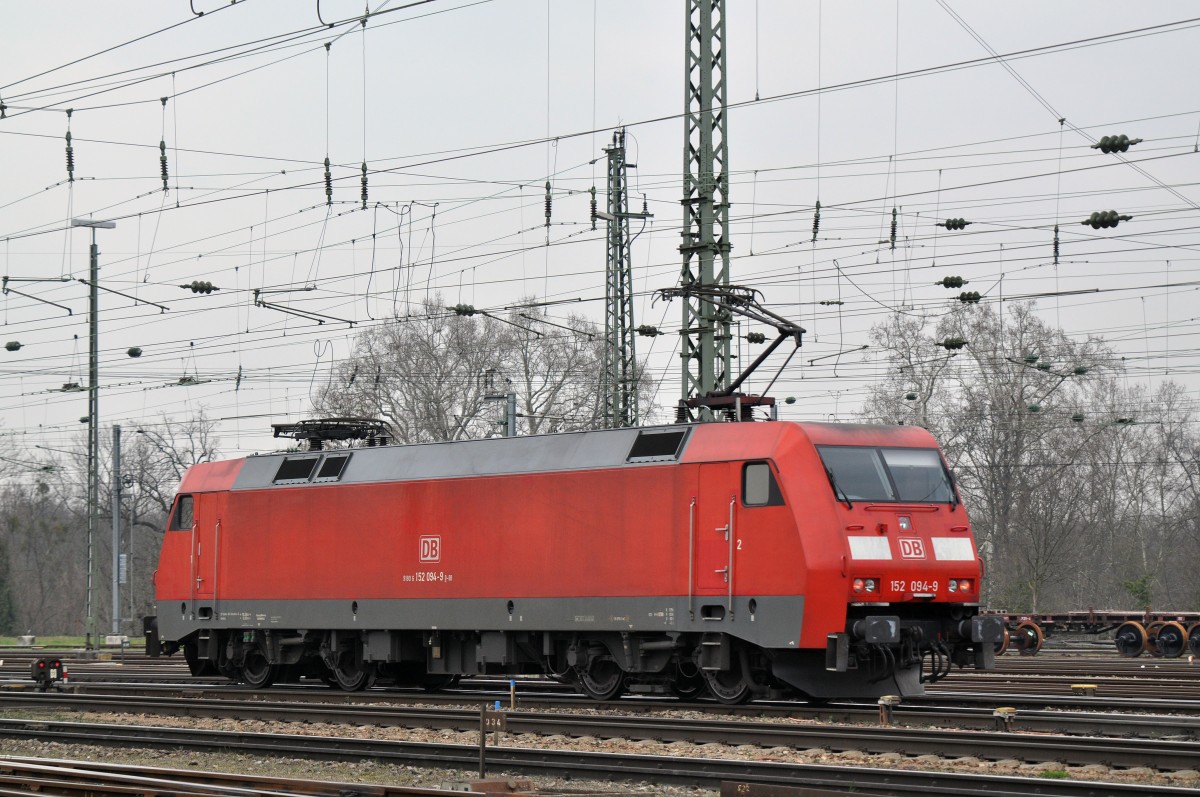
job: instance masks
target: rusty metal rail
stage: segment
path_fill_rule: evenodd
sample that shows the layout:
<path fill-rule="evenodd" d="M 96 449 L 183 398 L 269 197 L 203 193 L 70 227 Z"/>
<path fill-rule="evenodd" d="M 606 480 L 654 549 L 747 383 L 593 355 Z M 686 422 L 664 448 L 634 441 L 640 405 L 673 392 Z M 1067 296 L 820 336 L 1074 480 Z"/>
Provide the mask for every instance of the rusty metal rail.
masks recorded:
<path fill-rule="evenodd" d="M 444 797 L 445 791 L 436 789 L 270 777 L 164 768 L 26 757 L 0 756 L 0 795 L 17 797 L 33 794 L 77 795 L 89 797 L 128 797 L 132 795 L 170 795 L 177 797 L 342 797 Z M 456 794 L 484 795 L 476 791 L 455 791 Z"/>
<path fill-rule="evenodd" d="M 910 756 L 930 754 L 948 757 L 971 756 L 993 760 L 1010 758 L 1028 762 L 1054 761 L 1076 766 L 1098 764 L 1119 767 L 1149 767 L 1163 771 L 1200 769 L 1200 742 L 1182 740 L 1060 735 L 1047 733 L 979 732 L 964 734 L 957 730 L 853 725 L 798 725 L 777 722 L 722 720 L 689 720 L 651 716 L 579 715 L 518 711 L 508 714 L 508 729 L 515 733 L 706 743 L 804 749 L 819 747 L 838 752 L 853 750 L 871 754 L 898 753 Z M 0 695 L 0 706 L 82 711 L 151 713 L 172 716 L 196 716 L 268 721 L 470 730 L 477 722 L 477 711 L 453 709 L 333 705 L 317 706 L 275 702 L 201 699 L 143 699 L 113 696 L 29 693 Z M 1017 731 L 1032 730 L 1036 722 L 1020 715 L 1008 726 Z M 1179 736 L 1193 735 L 1186 722 L 1175 725 Z M 1102 717 L 1092 716 L 1090 722 L 1102 722 Z M 1055 721 L 1042 716 L 1044 724 Z"/>
<path fill-rule="evenodd" d="M 725 781 L 845 789 L 887 795 L 955 795 L 981 793 L 1003 797 L 1022 797 L 1035 794 L 1044 797 L 1151 797 L 1195 796 L 1195 789 L 1106 782 L 1062 780 L 865 767 L 847 767 L 691 757 L 653 756 L 497 747 L 489 749 L 489 763 L 497 770 L 612 780 L 639 780 L 654 783 L 680 783 L 713 788 Z M 422 744 L 325 737 L 73 723 L 0 720 L 0 735 L 47 740 L 69 744 L 137 746 L 159 749 L 169 747 L 344 760 L 368 759 L 421 766 L 471 768 L 477 759 L 477 749 L 469 745 Z"/>

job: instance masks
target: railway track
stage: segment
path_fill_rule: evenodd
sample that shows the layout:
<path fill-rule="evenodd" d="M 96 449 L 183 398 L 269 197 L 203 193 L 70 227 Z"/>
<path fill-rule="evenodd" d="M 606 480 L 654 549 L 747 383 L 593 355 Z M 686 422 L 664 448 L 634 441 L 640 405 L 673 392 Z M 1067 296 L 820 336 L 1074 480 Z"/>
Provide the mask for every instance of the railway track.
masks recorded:
<path fill-rule="evenodd" d="M 1131 687 L 1087 677 L 1007 681 L 1000 678 L 973 687 L 948 688 L 945 681 L 930 687 L 925 696 L 909 698 L 897 712 L 910 712 L 919 706 L 931 711 L 939 708 L 1012 706 L 1029 712 L 1044 709 L 1092 711 L 1096 709 L 1200 716 L 1200 694 L 1193 685 L 1171 681 L 1165 686 Z M 153 679 L 113 665 L 85 670 L 71 666 L 70 690 L 167 696 L 181 694 L 214 696 L 232 690 L 246 699 L 287 695 L 290 700 L 412 700 L 468 704 L 499 699 L 507 703 L 510 695 L 509 681 L 492 678 L 467 679 L 456 689 L 431 694 L 417 689 L 378 688 L 354 693 L 336 692 L 314 682 L 280 686 L 268 690 L 250 690 L 223 679 L 166 678 L 161 672 Z M 827 715 L 856 705 L 851 700 L 818 705 L 794 701 L 757 701 L 737 707 L 706 702 L 684 703 L 675 698 L 649 695 L 626 696 L 611 704 L 601 704 L 579 695 L 567 685 L 538 679 L 523 678 L 516 681 L 516 692 L 522 705 L 594 707 L 600 705 L 616 705 L 628 710 L 671 708 L 748 715 L 793 712 L 799 715 Z M 0 673 L 0 690 L 28 687 L 31 683 L 25 668 L 19 677 L 3 677 L 9 673 Z M 1077 694 L 1073 688 L 1082 680 L 1097 687 L 1093 693 Z M 865 710 L 875 714 L 874 701 L 856 704 Z"/>
<path fill-rule="evenodd" d="M 0 707 L 54 705 L 56 700 L 71 700 L 71 710 L 120 711 L 142 705 L 151 714 L 155 702 L 187 712 L 187 706 L 226 705 L 252 706 L 282 705 L 299 710 L 299 705 L 316 703 L 324 707 L 368 712 L 375 707 L 385 716 L 397 702 L 409 700 L 427 709 L 432 705 L 476 707 L 481 701 L 478 697 L 442 694 L 423 695 L 378 691 L 343 693 L 322 689 L 298 689 L 252 692 L 234 687 L 184 691 L 140 686 L 134 690 L 76 687 L 70 696 L 51 693 L 42 696 L 29 692 L 0 691 Z M 651 713 L 677 711 L 706 713 L 729 717 L 763 718 L 775 721 L 797 720 L 849 724 L 878 724 L 878 707 L 874 705 L 842 704 L 812 707 L 801 704 L 756 704 L 732 707 L 711 703 L 689 703 L 661 700 L 622 700 L 604 704 L 572 698 L 564 699 L 551 696 L 543 699 L 521 698 L 521 709 L 603 709 L 626 713 Z M 1011 726 L 1016 731 L 1079 735 L 1200 740 L 1200 723 L 1193 717 L 1158 714 L 1024 709 L 1015 714 Z M 942 706 L 931 704 L 902 704 L 893 709 L 894 722 L 899 725 L 984 730 L 995 729 L 995 699 L 980 707 Z M 1200 715 L 1200 704 L 1190 705 L 1188 714 Z"/>
<path fill-rule="evenodd" d="M 356 783 L 343 783 L 308 779 L 280 778 L 163 768 L 35 758 L 3 756 L 0 760 L 0 795 L 18 797 L 33 794 L 67 794 L 94 797 L 127 797 L 131 795 L 205 795 L 212 797 L 344 797 L 351 795 L 366 797 L 445 797 L 445 790 Z M 484 795 L 476 791 L 456 791 L 455 794 Z"/>
<path fill-rule="evenodd" d="M 1070 766 L 1101 765 L 1122 768 L 1147 767 L 1161 771 L 1200 769 L 1200 742 L 1180 739 L 1074 736 L 1045 732 L 1027 733 L 944 730 L 926 728 L 749 721 L 680 719 L 676 717 L 554 713 L 515 711 L 507 714 L 510 733 L 646 740 L 798 749 L 824 748 L 833 752 L 857 751 L 868 754 L 897 753 L 908 756 L 933 755 L 953 758 L 971 756 L 986 760 L 1016 759 L 1028 763 L 1054 761 Z M 322 705 L 202 698 L 134 698 L 116 695 L 0 694 L 0 705 L 6 708 L 148 714 L 314 724 L 445 729 L 463 732 L 478 728 L 478 710 L 417 707 L 390 707 L 359 705 Z M 1184 722 L 1176 724 L 1180 736 L 1191 733 Z M 1021 727 L 1038 722 L 1027 717 Z M 1046 726 L 1055 720 L 1041 717 Z"/>
<path fill-rule="evenodd" d="M 981 792 L 994 796 L 1090 797 L 1138 795 L 1164 797 L 1196 794 L 1194 789 L 1170 786 L 1035 778 L 869 767 L 850 767 L 763 761 L 494 747 L 487 753 L 490 768 L 526 774 L 636 780 L 717 788 L 723 780 L 865 792 L 882 795 L 956 795 Z M 412 743 L 311 736 L 42 721 L 0 720 L 0 735 L 69 744 L 106 745 L 229 751 L 342 760 L 369 760 L 470 769 L 478 762 L 478 748 L 470 745 Z"/>
<path fill-rule="evenodd" d="M 1200 690 L 1200 662 L 1190 663 L 1185 659 L 1144 658 L 1136 659 L 1064 651 L 1036 656 L 1006 655 L 997 659 L 996 669 L 989 671 L 958 670 L 939 685 L 962 685 L 1044 677 L 1060 679 L 1127 679 L 1134 682 L 1151 680 L 1174 679 L 1186 687 Z M 26 648 L 0 650 L 0 677 L 27 677 L 30 663 L 38 657 L 60 657 L 77 679 L 91 679 L 100 674 L 114 676 L 119 671 L 121 679 L 141 679 L 153 681 L 169 678 L 173 680 L 218 683 L 225 679 L 193 679 L 181 659 L 149 658 L 140 652 L 112 650 L 99 652 L 105 660 L 84 658 L 82 650 L 32 651 Z M 468 679 L 468 683 L 508 683 L 491 675 Z M 538 679 L 523 677 L 520 682 L 538 682 Z"/>

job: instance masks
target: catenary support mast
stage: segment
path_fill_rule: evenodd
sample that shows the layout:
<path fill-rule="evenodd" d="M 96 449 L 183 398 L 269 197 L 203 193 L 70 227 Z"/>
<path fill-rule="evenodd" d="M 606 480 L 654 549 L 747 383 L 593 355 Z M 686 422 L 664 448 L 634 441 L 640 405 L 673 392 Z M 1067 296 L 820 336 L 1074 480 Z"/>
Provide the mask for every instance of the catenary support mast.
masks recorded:
<path fill-rule="evenodd" d="M 728 286 L 730 274 L 728 151 L 726 116 L 725 0 L 685 0 L 687 12 L 685 65 L 685 111 L 683 224 L 681 287 Z M 730 314 L 693 293 L 684 300 L 682 323 L 682 395 L 678 420 L 686 420 L 691 415 L 682 401 L 726 388 L 730 379 L 731 347 Z M 696 419 L 712 420 L 711 409 L 700 407 Z"/>
<path fill-rule="evenodd" d="M 647 219 L 653 216 L 644 207 L 641 213 L 629 212 L 627 190 L 627 168 L 635 168 L 625 160 L 625 132 L 623 128 L 614 133 L 612 146 L 605 149 L 607 156 L 607 212 L 596 211 L 596 216 L 607 221 L 606 295 L 604 374 L 605 428 L 637 426 L 638 422 L 637 382 L 638 374 L 635 340 L 630 226 L 629 219 Z"/>

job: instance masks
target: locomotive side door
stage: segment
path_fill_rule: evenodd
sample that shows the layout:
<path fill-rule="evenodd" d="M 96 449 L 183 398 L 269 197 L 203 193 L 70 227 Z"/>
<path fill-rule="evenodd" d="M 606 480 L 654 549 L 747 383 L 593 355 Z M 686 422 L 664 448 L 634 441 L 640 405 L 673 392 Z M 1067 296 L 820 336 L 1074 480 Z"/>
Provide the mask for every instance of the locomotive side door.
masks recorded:
<path fill-rule="evenodd" d="M 215 597 L 216 581 L 217 547 L 220 521 L 218 515 L 218 493 L 197 493 L 194 497 L 194 521 L 192 537 L 192 577 L 193 599 L 199 601 L 211 600 Z"/>
<path fill-rule="evenodd" d="M 695 594 L 700 598 L 719 596 L 731 598 L 735 579 L 737 488 L 737 463 L 715 463 L 700 465 L 694 516 L 693 543 Z"/>

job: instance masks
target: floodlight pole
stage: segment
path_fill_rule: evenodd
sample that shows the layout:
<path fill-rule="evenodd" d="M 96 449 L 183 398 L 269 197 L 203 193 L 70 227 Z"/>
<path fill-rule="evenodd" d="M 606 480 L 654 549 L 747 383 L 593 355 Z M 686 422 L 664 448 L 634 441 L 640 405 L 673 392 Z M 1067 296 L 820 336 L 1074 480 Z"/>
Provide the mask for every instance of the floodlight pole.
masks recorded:
<path fill-rule="evenodd" d="M 95 558 L 95 537 L 98 520 L 96 503 L 99 495 L 98 474 L 99 436 L 98 395 L 98 250 L 95 233 L 97 228 L 110 229 L 115 228 L 116 222 L 85 219 L 71 219 L 71 227 L 91 227 L 92 237 L 90 248 L 89 281 L 89 347 L 88 432 L 87 531 L 86 620 L 85 649 L 91 650 L 96 637 L 96 621 L 93 602 Z"/>
<path fill-rule="evenodd" d="M 112 567 L 111 571 L 112 635 L 120 635 L 121 616 L 119 570 L 122 487 L 121 470 L 121 425 L 112 425 L 112 484 L 111 491 L 112 513 Z"/>

